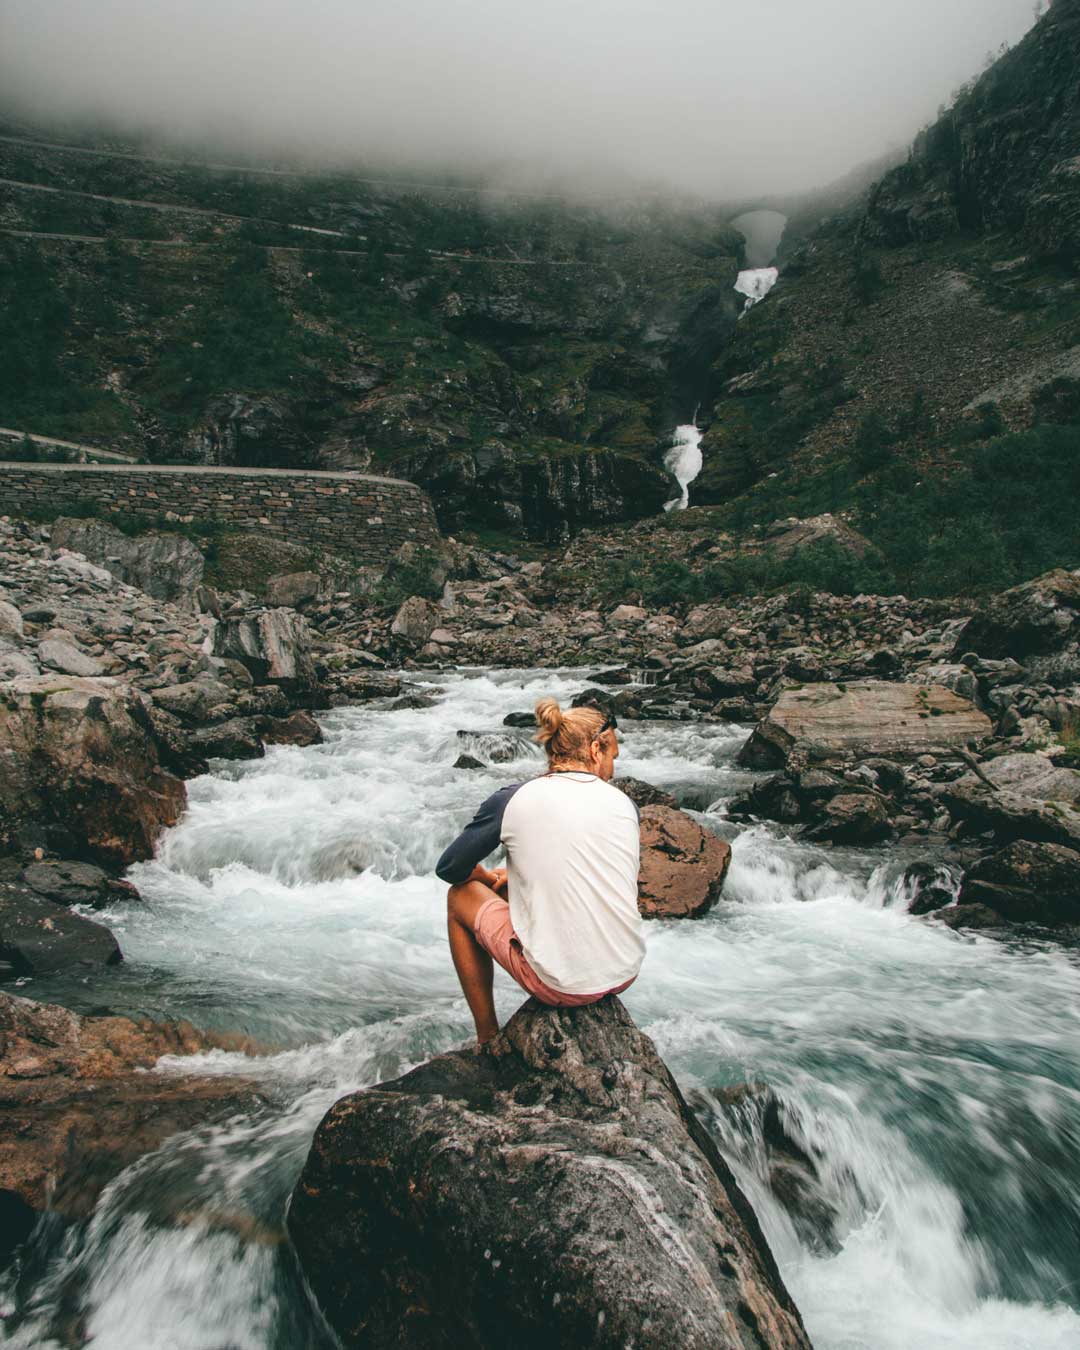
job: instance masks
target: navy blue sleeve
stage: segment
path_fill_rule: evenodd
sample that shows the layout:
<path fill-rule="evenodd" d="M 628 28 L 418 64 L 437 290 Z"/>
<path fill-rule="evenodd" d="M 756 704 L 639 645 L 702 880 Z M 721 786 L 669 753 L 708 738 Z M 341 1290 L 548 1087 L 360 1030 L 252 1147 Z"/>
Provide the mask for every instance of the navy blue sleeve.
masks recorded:
<path fill-rule="evenodd" d="M 521 785 L 515 784 L 500 789 L 484 801 L 473 818 L 461 833 L 442 854 L 436 867 L 436 874 L 442 880 L 454 885 L 465 881 L 476 865 L 500 846 L 503 815 L 508 802 Z"/>

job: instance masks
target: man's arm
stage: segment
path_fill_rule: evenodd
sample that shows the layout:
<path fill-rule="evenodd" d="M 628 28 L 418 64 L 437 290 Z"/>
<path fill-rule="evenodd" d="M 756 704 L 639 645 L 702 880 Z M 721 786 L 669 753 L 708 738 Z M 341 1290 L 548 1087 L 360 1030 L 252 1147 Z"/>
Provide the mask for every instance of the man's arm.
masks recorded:
<path fill-rule="evenodd" d="M 452 885 L 456 885 L 468 879 L 478 864 L 500 846 L 503 815 L 507 804 L 520 785 L 516 784 L 499 790 L 483 802 L 473 819 L 443 853 L 436 867 L 437 877 Z"/>

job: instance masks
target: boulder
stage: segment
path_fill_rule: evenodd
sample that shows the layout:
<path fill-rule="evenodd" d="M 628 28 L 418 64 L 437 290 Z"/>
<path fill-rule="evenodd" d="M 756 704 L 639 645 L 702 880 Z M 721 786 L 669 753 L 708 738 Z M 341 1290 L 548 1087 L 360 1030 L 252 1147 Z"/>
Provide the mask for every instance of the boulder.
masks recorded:
<path fill-rule="evenodd" d="M 5 600 L 0 599 L 0 638 L 22 638 L 24 631 L 23 620 L 19 610 Z"/>
<path fill-rule="evenodd" d="M 22 873 L 22 880 L 31 890 L 55 903 L 69 906 L 80 905 L 97 909 L 104 908 L 117 901 L 140 900 L 139 892 L 131 883 L 114 879 L 101 868 L 85 862 L 59 861 L 38 861 L 30 864 Z"/>
<path fill-rule="evenodd" d="M 870 540 L 830 513 L 804 519 L 791 518 L 773 523 L 766 532 L 765 548 L 779 559 L 787 559 L 812 546 L 828 542 L 861 560 L 874 550 Z"/>
<path fill-rule="evenodd" d="M 714 1143 L 691 1111 L 666 1067 L 616 998 L 584 1008 L 551 1010 L 530 1000 L 482 1052 L 460 1051 L 440 1056 L 401 1078 L 341 1099 L 321 1122 L 289 1209 L 289 1233 L 312 1292 L 345 1347 L 423 1346 L 427 1350 L 492 1350 L 511 1345 L 533 1350 L 555 1346 L 648 1350 L 807 1350 L 810 1343 L 754 1215 Z"/>
<path fill-rule="evenodd" d="M 187 723 L 197 724 L 228 715 L 233 707 L 236 692 L 220 681 L 205 677 L 196 679 L 180 684 L 166 686 L 153 690 L 152 697 L 155 703 L 169 713 Z"/>
<path fill-rule="evenodd" d="M 1029 657 L 1057 651 L 1080 632 L 1080 574 L 1062 569 L 1057 569 L 993 597 L 960 629 L 954 648 L 954 657 L 958 658 L 968 653 L 997 658 L 1011 657 L 1022 662 Z"/>
<path fill-rule="evenodd" d="M 739 764 L 754 768 L 782 768 L 795 755 L 808 762 L 830 762 L 875 755 L 911 760 L 925 754 L 939 754 L 970 745 L 991 735 L 991 720 L 968 700 L 941 686 L 865 681 L 847 684 L 818 683 L 785 690 L 739 754 Z"/>
<path fill-rule="evenodd" d="M 90 678 L 99 677 L 104 674 L 104 668 L 101 662 L 83 652 L 72 643 L 58 638 L 50 638 L 39 642 L 37 649 L 37 656 L 42 667 L 64 674 Z"/>
<path fill-rule="evenodd" d="M 642 607 L 629 604 L 620 604 L 611 611 L 607 618 L 608 627 L 616 628 L 633 627 L 645 623 L 648 617 L 647 611 Z"/>
<path fill-rule="evenodd" d="M 1027 839 L 1060 844 L 1072 848 L 1080 848 L 1080 772 L 1056 766 L 1047 756 L 1039 754 L 1014 754 L 987 761 L 980 766 L 981 774 L 968 773 L 943 788 L 941 801 L 954 817 L 974 832 L 992 831 L 999 840 Z"/>
<path fill-rule="evenodd" d="M 211 759 L 242 760 L 261 758 L 265 752 L 262 738 L 257 725 L 257 719 L 249 717 L 235 717 L 216 724 L 198 729 L 191 734 L 189 744 L 196 755 Z"/>
<path fill-rule="evenodd" d="M 674 795 L 642 780 L 631 777 L 621 777 L 613 780 L 612 785 L 624 793 L 639 808 L 656 805 L 673 809 L 677 809 L 677 801 Z"/>
<path fill-rule="evenodd" d="M 273 576 L 266 581 L 265 593 L 268 605 L 295 608 L 306 602 L 314 600 L 319 596 L 322 586 L 319 574 L 311 571 L 304 571 Z"/>
<path fill-rule="evenodd" d="M 15 979 L 61 972 L 81 974 L 118 963 L 123 958 L 117 941 L 108 928 L 69 911 L 23 884 L 0 880 L 0 979 Z"/>
<path fill-rule="evenodd" d="M 67 856 L 86 857 L 116 868 L 151 857 L 159 830 L 176 822 L 187 800 L 183 783 L 161 769 L 151 720 L 141 699 L 125 686 L 79 678 L 43 677 L 0 684 L 0 845 L 43 844 Z"/>
<path fill-rule="evenodd" d="M 1012 922 L 1034 922 L 1043 924 L 1080 923 L 1080 851 L 1049 843 L 1018 840 L 980 862 L 964 877 L 959 903 L 985 905 Z"/>
<path fill-rule="evenodd" d="M 539 758 L 541 752 L 530 736 L 514 731 L 484 731 L 458 730 L 456 736 L 459 748 L 463 753 L 485 765 L 511 763 L 522 759 Z"/>
<path fill-rule="evenodd" d="M 319 686 L 311 654 L 312 642 L 311 631 L 305 619 L 293 609 L 279 607 L 236 618 L 223 619 L 216 625 L 213 645 L 214 655 L 239 661 L 248 669 L 257 684 L 274 683 L 297 697 L 313 695 Z"/>
<path fill-rule="evenodd" d="M 404 601 L 399 608 L 391 625 L 390 634 L 409 647 L 419 647 L 428 641 L 432 633 L 438 625 L 440 618 L 439 610 L 429 601 L 419 596 L 412 596 Z"/>
<path fill-rule="evenodd" d="M 316 745 L 323 743 L 323 735 L 319 724 L 311 714 L 302 710 L 297 710 L 288 717 L 271 719 L 263 728 L 262 739 L 266 744 L 304 746 Z"/>
<path fill-rule="evenodd" d="M 180 534 L 168 532 L 148 532 L 131 537 L 102 520 L 62 518 L 53 523 L 51 540 L 53 547 L 71 550 L 106 569 L 113 577 L 158 599 L 173 602 L 188 610 L 195 610 L 196 595 L 205 567 L 204 555 L 192 541 Z"/>
<path fill-rule="evenodd" d="M 843 792 L 830 798 L 823 806 L 823 817 L 808 833 L 808 838 L 839 844 L 859 845 L 877 843 L 890 836 L 891 828 L 887 807 L 882 798 L 875 793 Z"/>
<path fill-rule="evenodd" d="M 7 1214 L 18 1221 L 11 1227 L 0 1222 L 0 1262 L 27 1233 L 38 1212 L 48 1209 L 70 1219 L 88 1216 L 102 1188 L 121 1170 L 177 1132 L 258 1105 L 260 1098 L 253 1084 L 241 1078 L 164 1076 L 146 1073 L 162 1055 L 184 1055 L 214 1048 L 241 1050 L 252 1048 L 243 1038 L 202 1034 L 186 1023 L 157 1023 L 114 1016 L 80 1017 L 62 1008 L 0 993 L 0 1110 L 6 1126 L 0 1133 L 0 1220 Z"/>
<path fill-rule="evenodd" d="M 649 805 L 640 810 L 641 858 L 638 897 L 639 910 L 644 918 L 682 917 L 699 918 L 708 912 L 719 898 L 731 859 L 730 845 L 702 827 L 684 812 L 661 805 Z"/>

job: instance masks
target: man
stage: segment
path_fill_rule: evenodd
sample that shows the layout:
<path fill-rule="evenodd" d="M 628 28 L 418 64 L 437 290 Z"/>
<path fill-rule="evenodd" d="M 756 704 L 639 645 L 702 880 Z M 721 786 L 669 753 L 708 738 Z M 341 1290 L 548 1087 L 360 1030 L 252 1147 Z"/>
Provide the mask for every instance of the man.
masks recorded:
<path fill-rule="evenodd" d="M 554 699 L 537 703 L 538 740 L 548 756 L 548 772 L 528 782 L 507 787 L 490 796 L 439 861 L 436 875 L 451 884 L 448 896 L 448 931 L 452 958 L 482 1045 L 499 1031 L 492 997 L 494 959 L 529 993 L 550 1006 L 580 1006 L 625 989 L 638 975 L 645 949 L 637 900 L 640 843 L 637 809 L 623 793 L 611 786 L 618 749 L 615 720 L 593 706 L 562 710 Z M 506 848 L 507 868 L 487 869 L 482 863 L 500 844 Z"/>

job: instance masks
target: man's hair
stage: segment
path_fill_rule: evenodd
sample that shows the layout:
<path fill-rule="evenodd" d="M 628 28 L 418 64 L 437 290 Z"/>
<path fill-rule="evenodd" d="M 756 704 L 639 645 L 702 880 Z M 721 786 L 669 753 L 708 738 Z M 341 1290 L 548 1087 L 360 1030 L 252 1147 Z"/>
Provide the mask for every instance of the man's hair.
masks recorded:
<path fill-rule="evenodd" d="M 535 714 L 539 729 L 534 739 L 544 748 L 550 763 L 587 760 L 590 744 L 598 738 L 606 720 L 604 712 L 596 707 L 585 706 L 563 710 L 554 698 L 545 698 L 536 703 Z"/>

